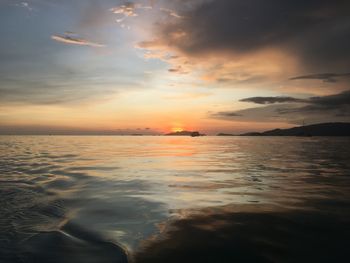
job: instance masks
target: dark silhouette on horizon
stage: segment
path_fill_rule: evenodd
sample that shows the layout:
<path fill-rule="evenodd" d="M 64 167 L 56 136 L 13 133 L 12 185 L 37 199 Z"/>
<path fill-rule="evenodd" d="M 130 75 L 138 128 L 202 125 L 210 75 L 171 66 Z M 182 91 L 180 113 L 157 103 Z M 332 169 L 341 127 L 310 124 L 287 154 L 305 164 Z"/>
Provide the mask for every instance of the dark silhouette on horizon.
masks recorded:
<path fill-rule="evenodd" d="M 287 129 L 276 129 L 270 130 L 263 132 L 252 132 L 240 134 L 240 136 L 350 136 L 350 123 L 343 123 L 337 122 L 339 123 L 324 123 L 295 127 Z"/>
<path fill-rule="evenodd" d="M 176 131 L 178 132 L 173 132 L 165 134 L 165 136 L 189 136 L 194 137 L 205 136 L 205 134 L 201 134 L 200 132 L 196 131 Z"/>

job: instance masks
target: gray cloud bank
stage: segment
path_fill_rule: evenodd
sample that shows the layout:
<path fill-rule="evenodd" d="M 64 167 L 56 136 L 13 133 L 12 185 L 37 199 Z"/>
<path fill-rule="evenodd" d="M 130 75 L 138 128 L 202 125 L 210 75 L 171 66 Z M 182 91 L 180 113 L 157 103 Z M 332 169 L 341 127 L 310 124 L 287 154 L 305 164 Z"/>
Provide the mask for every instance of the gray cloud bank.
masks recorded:
<path fill-rule="evenodd" d="M 350 106 L 350 89 L 349 91 L 345 91 L 338 94 L 332 95 L 323 96 L 311 97 L 307 99 L 304 99 L 292 97 L 279 96 L 273 97 L 253 97 L 242 99 L 239 101 L 246 102 L 250 102 L 258 104 L 266 104 L 285 103 L 289 102 L 298 103 L 312 104 L 321 106 L 326 107 L 337 107 L 343 105 L 349 104 Z"/>
<path fill-rule="evenodd" d="M 331 82 L 329 83 L 337 82 L 337 79 L 341 77 L 350 77 L 350 73 L 322 73 L 320 74 L 314 74 L 299 76 L 290 78 L 290 80 L 294 80 L 309 79 L 315 79 L 322 80 L 325 82 Z"/>
<path fill-rule="evenodd" d="M 337 94 L 324 96 L 312 97 L 306 99 L 302 99 L 291 97 L 254 97 L 243 99 L 241 101 L 267 105 L 263 107 L 257 107 L 236 111 L 229 111 L 219 112 L 212 114 L 212 117 L 222 119 L 230 120 L 266 122 L 283 122 L 296 123 L 300 124 L 301 121 L 305 120 L 309 123 L 325 122 L 330 121 L 350 121 L 350 89 Z"/>
<path fill-rule="evenodd" d="M 169 46 L 174 47 L 188 54 L 197 55 L 220 51 L 228 51 L 236 54 L 256 51 L 268 47 L 277 47 L 295 55 L 306 65 L 319 70 L 330 69 L 348 69 L 350 52 L 350 2 L 341 0 L 328 1 L 324 0 L 295 1 L 289 0 L 284 1 L 276 0 L 247 0 L 243 1 L 231 0 L 199 1 L 192 1 L 198 4 L 192 4 L 190 9 L 179 14 L 187 19 L 158 23 L 158 34 L 161 40 Z M 180 10 L 183 5 L 183 1 L 178 1 Z M 179 33 L 185 37 L 179 38 Z"/>
<path fill-rule="evenodd" d="M 276 96 L 278 97 L 252 97 L 239 100 L 242 102 L 250 102 L 258 104 L 272 104 L 277 103 L 296 102 L 305 102 L 303 101 L 305 100 L 292 97 L 280 96 Z"/>

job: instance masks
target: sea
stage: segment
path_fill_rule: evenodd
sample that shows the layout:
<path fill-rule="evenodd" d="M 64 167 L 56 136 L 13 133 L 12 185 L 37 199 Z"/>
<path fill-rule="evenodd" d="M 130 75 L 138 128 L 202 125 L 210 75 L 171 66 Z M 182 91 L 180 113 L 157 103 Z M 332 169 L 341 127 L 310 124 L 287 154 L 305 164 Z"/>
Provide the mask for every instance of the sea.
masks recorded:
<path fill-rule="evenodd" d="M 350 137 L 224 137 L 208 136 L 202 137 L 164 136 L 0 136 L 0 262 L 58 263 L 63 262 L 103 263 L 112 262 L 160 262 L 164 263 L 203 262 L 223 263 L 230 262 L 350 262 Z"/>

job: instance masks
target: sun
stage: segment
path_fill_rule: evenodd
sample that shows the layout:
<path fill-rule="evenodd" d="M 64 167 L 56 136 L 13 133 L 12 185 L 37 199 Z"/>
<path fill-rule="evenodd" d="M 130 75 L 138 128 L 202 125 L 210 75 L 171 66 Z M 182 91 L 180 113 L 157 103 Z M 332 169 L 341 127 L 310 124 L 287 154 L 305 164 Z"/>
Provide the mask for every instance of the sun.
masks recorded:
<path fill-rule="evenodd" d="M 182 132 L 183 130 L 184 129 L 179 127 L 175 127 L 170 130 L 173 132 Z"/>

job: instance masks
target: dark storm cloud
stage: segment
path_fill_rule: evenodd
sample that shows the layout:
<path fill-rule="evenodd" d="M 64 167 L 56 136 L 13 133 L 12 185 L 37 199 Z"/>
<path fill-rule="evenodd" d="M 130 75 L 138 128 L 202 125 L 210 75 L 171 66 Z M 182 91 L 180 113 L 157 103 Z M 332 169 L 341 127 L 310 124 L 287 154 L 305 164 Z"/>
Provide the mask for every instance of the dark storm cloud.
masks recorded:
<path fill-rule="evenodd" d="M 350 121 L 350 90 L 348 90 L 337 94 L 301 99 L 290 97 L 254 97 L 241 100 L 260 104 L 274 104 L 263 107 L 258 107 L 235 111 L 218 112 L 213 114 L 212 117 L 216 118 L 236 120 L 259 121 L 285 121 L 293 123 L 297 123 L 301 120 L 306 119 L 310 122 L 319 122 L 332 120 L 343 121 Z M 278 101 L 278 98 L 289 98 L 284 101 Z M 274 103 L 284 103 L 275 105 L 277 104 Z"/>
<path fill-rule="evenodd" d="M 338 106 L 350 104 L 350 89 L 349 91 L 345 91 L 338 94 L 333 95 L 323 96 L 311 97 L 307 99 L 303 99 L 291 97 L 282 96 L 270 97 L 255 97 L 245 98 L 238 101 L 247 102 L 251 102 L 257 104 L 264 104 L 287 103 L 302 103 L 318 105 L 322 107 L 338 107 Z"/>
<path fill-rule="evenodd" d="M 242 99 L 239 101 L 246 102 L 250 102 L 258 104 L 271 104 L 277 103 L 296 102 L 305 102 L 303 101 L 305 100 L 291 97 L 278 96 L 276 97 L 253 97 Z"/>
<path fill-rule="evenodd" d="M 290 80 L 294 80 L 309 79 L 314 79 L 323 80 L 324 82 L 328 82 L 332 83 L 337 82 L 337 79 L 341 77 L 350 77 L 350 73 L 322 73 L 320 74 L 314 74 L 299 76 L 290 78 Z"/>
<path fill-rule="evenodd" d="M 308 102 L 311 104 L 313 104 L 321 106 L 327 108 L 335 108 L 344 105 L 350 105 L 350 90 L 346 91 L 345 91 L 338 94 L 325 96 L 315 97 L 313 97 L 309 98 Z"/>
<path fill-rule="evenodd" d="M 158 33 L 165 44 L 179 49 L 188 54 L 204 54 L 208 52 L 229 51 L 236 53 L 247 53 L 269 47 L 276 47 L 281 48 L 301 58 L 305 64 L 325 69 L 330 64 L 343 68 L 349 65 L 350 48 L 350 2 L 339 0 L 330 1 L 324 0 L 295 1 L 289 0 L 284 1 L 276 0 L 247 0 L 243 1 L 233 0 L 216 0 L 214 1 L 203 1 L 190 10 L 179 14 L 186 19 L 159 24 Z"/>
<path fill-rule="evenodd" d="M 284 110 L 282 109 L 278 112 L 281 114 L 285 114 L 291 112 L 298 112 L 302 113 L 313 112 L 320 112 L 332 110 L 336 110 L 339 112 L 335 115 L 338 116 L 349 116 L 350 110 L 349 112 L 350 106 L 350 90 L 338 94 L 318 97 L 312 97 L 304 101 L 308 104 L 302 107 L 298 107 L 294 109 L 290 109 Z M 347 113 L 346 115 L 343 113 Z"/>

